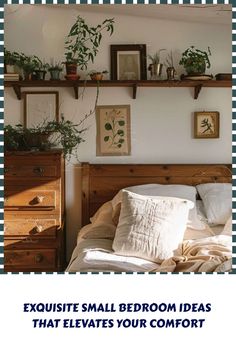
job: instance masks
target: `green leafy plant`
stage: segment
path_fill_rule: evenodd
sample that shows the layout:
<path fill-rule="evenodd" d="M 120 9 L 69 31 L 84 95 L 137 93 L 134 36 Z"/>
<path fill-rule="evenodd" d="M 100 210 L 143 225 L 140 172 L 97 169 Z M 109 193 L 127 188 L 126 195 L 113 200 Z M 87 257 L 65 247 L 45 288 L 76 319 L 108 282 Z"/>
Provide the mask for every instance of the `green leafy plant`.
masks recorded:
<path fill-rule="evenodd" d="M 54 63 L 55 62 L 49 64 L 47 70 L 48 68 L 49 73 L 51 71 L 62 71 L 63 69 L 63 64 L 60 62 L 56 62 Z"/>
<path fill-rule="evenodd" d="M 43 65 L 41 60 L 35 55 L 32 55 L 28 56 L 23 53 L 20 53 L 18 56 L 16 63 L 17 66 L 23 70 L 26 78 L 36 70 L 40 68 Z"/>
<path fill-rule="evenodd" d="M 211 54 L 210 48 L 208 47 L 207 51 L 203 51 L 196 48 L 194 47 L 196 46 L 191 46 L 182 53 L 182 57 L 179 63 L 179 64 L 184 66 L 185 69 L 188 74 L 201 74 L 205 73 L 206 68 L 210 68 L 211 64 L 210 63 L 209 57 Z"/>
<path fill-rule="evenodd" d="M 108 74 L 108 71 L 107 70 L 101 71 L 91 70 L 89 73 L 89 75 L 100 74 Z"/>
<path fill-rule="evenodd" d="M 77 63 L 82 70 L 87 68 L 89 62 L 93 61 L 98 52 L 98 49 L 102 39 L 102 32 L 106 30 L 111 36 L 114 29 L 114 18 L 104 20 L 103 22 L 95 27 L 89 27 L 81 16 L 78 16 L 75 22 L 71 28 L 65 42 L 66 46 L 65 47 L 66 50 L 65 55 L 67 63 Z"/>
<path fill-rule="evenodd" d="M 104 136 L 104 142 L 108 142 L 110 143 L 110 147 L 114 147 L 121 148 L 125 141 L 124 137 L 125 133 L 124 129 L 122 128 L 125 126 L 125 122 L 124 117 L 122 117 L 121 113 L 118 109 L 113 109 L 110 113 L 106 112 L 107 121 L 106 122 L 104 126 L 105 129 L 107 133 L 108 134 Z"/>
<path fill-rule="evenodd" d="M 16 52 L 12 52 L 8 50 L 4 47 L 4 64 L 7 65 L 15 65 L 17 63 L 19 56 L 20 55 Z"/>
<path fill-rule="evenodd" d="M 30 150 L 34 149 L 41 150 L 47 150 L 56 147 L 62 148 L 65 157 L 69 160 L 73 154 L 75 154 L 77 150 L 79 144 L 84 141 L 82 135 L 88 129 L 86 128 L 79 129 L 80 124 L 75 124 L 71 121 L 63 118 L 59 121 L 54 120 L 50 121 L 45 120 L 40 124 L 32 128 L 26 128 L 19 124 L 14 127 L 10 125 L 5 126 L 4 130 L 5 148 L 8 150 Z"/>

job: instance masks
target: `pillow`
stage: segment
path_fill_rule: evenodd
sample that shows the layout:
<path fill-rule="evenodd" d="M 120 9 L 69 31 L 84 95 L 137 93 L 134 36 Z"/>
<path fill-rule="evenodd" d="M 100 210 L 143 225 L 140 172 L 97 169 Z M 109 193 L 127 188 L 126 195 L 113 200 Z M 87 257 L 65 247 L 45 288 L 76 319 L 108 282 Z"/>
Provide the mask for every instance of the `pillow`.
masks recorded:
<path fill-rule="evenodd" d="M 190 210 L 188 218 L 188 222 L 187 227 L 198 230 L 205 230 L 205 223 L 198 217 L 197 210 L 195 205 L 196 201 L 196 197 L 197 191 L 195 187 L 186 185 L 172 185 L 150 184 L 145 184 L 147 185 L 143 185 L 131 186 L 124 189 L 140 195 L 149 196 L 164 196 L 180 198 L 189 200 L 194 203 L 194 208 Z M 117 210 L 117 204 L 121 202 L 122 194 L 122 190 L 113 198 L 112 202 L 113 210 Z M 113 215 L 114 218 L 114 212 Z"/>
<path fill-rule="evenodd" d="M 229 183 L 209 183 L 197 185 L 197 189 L 203 202 L 206 213 L 207 219 L 209 224 L 217 225 L 218 224 L 225 224 L 230 216 L 232 211 L 232 185 Z"/>
<path fill-rule="evenodd" d="M 82 229 L 81 230 L 79 234 L 79 238 L 86 239 L 108 239 L 113 240 L 115 236 L 115 232 L 116 228 L 115 225 L 109 224 L 103 224 L 101 223 L 97 225 L 92 224 L 86 225 L 89 226 L 88 228 L 84 229 L 85 227 Z"/>
<path fill-rule="evenodd" d="M 223 235 L 227 235 L 232 236 L 232 214 L 227 221 L 222 232 Z"/>
<path fill-rule="evenodd" d="M 102 224 L 106 223 L 111 224 L 113 223 L 112 219 L 112 215 L 113 209 L 111 201 L 107 201 L 109 202 L 104 203 L 96 212 L 90 219 L 91 223 L 94 224 Z"/>
<path fill-rule="evenodd" d="M 182 241 L 188 217 L 189 209 L 194 206 L 193 202 L 177 198 L 165 197 L 149 197 L 140 195 L 127 191 L 123 191 L 122 196 L 121 211 L 119 221 L 112 246 L 113 250 L 118 254 L 128 256 L 132 256 L 146 259 L 151 261 L 158 262 L 173 256 L 178 250 L 179 245 Z"/>

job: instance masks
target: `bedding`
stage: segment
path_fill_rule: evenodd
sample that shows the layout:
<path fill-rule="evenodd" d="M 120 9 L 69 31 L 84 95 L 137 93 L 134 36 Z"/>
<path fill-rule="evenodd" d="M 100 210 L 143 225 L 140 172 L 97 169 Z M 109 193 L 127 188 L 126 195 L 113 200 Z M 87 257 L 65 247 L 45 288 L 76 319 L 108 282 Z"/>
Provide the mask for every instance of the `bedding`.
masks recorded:
<path fill-rule="evenodd" d="M 90 272 L 94 271 L 98 272 L 102 271 L 137 272 L 220 272 L 226 272 L 230 271 L 232 267 L 231 258 L 231 237 L 224 235 L 220 235 L 212 237 L 208 237 L 197 240 L 191 240 L 183 241 L 181 248 L 181 253 L 175 256 L 169 258 L 160 263 L 153 262 L 137 257 L 128 257 L 115 254 L 112 248 L 113 240 L 105 239 L 102 234 L 100 239 L 80 239 L 73 252 L 70 263 L 66 270 L 69 272 Z"/>
<path fill-rule="evenodd" d="M 158 263 L 138 257 L 123 256 L 115 253 L 112 246 L 117 226 L 117 220 L 114 220 L 114 208 L 111 201 L 104 204 L 91 220 L 91 224 L 85 226 L 80 230 L 77 241 L 77 245 L 74 250 L 69 264 L 66 271 L 71 272 L 79 272 L 84 271 L 89 272 L 93 271 L 128 272 L 217 272 L 227 272 L 231 270 L 232 266 L 232 233 L 231 229 L 232 221 L 230 217 L 224 228 L 224 225 L 211 227 L 206 224 L 204 230 L 195 230 L 187 227 L 184 234 L 184 238 L 179 248 L 179 252 L 172 256 Z M 204 212 L 201 201 L 197 201 L 196 206 L 199 214 L 200 208 L 204 217 Z M 116 209 L 116 218 L 120 219 Z M 221 235 L 214 235 L 220 231 Z"/>

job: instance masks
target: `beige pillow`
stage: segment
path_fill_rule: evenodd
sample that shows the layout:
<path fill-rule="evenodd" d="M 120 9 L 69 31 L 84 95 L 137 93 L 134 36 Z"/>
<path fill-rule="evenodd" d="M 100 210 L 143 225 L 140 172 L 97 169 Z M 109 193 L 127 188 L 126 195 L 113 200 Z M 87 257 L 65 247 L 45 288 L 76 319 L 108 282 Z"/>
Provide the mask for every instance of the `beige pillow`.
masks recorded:
<path fill-rule="evenodd" d="M 112 205 L 111 201 L 107 201 L 109 202 L 104 203 L 90 219 L 91 223 L 94 224 L 105 224 L 103 223 L 113 224 L 112 217 L 113 208 Z"/>
<path fill-rule="evenodd" d="M 122 194 L 122 200 L 120 217 L 112 247 L 117 254 L 128 256 L 135 256 L 156 262 L 160 262 L 174 255 L 183 239 L 188 217 L 189 209 L 195 206 L 193 202 L 178 198 L 166 197 L 153 197 L 143 196 L 124 190 Z"/>

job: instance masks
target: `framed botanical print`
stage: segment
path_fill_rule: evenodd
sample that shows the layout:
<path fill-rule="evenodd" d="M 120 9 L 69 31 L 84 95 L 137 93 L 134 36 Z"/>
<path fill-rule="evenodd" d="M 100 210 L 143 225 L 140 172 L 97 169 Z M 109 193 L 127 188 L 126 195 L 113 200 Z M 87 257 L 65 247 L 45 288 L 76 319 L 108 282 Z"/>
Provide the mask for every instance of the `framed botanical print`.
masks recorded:
<path fill-rule="evenodd" d="M 194 138 L 219 138 L 219 112 L 214 111 L 210 112 L 206 112 L 204 111 L 202 112 L 195 112 L 194 115 Z"/>
<path fill-rule="evenodd" d="M 144 44 L 130 45 L 111 45 L 111 80 L 147 80 L 146 55 L 146 45 Z"/>
<path fill-rule="evenodd" d="M 130 155 L 131 148 L 130 135 L 130 105 L 117 105 L 115 106 L 107 105 L 105 106 L 97 106 L 96 109 L 97 136 L 96 152 L 97 156 L 111 156 Z"/>
<path fill-rule="evenodd" d="M 25 127 L 30 128 L 36 126 L 40 124 L 47 119 L 48 121 L 55 120 L 59 121 L 59 93 L 56 91 L 33 91 L 31 92 L 24 92 L 24 123 Z"/>

